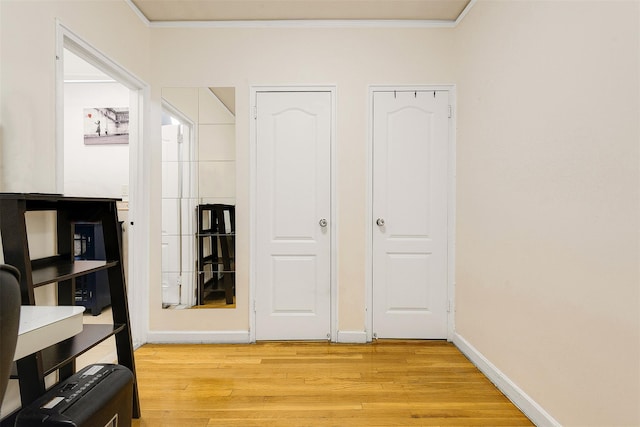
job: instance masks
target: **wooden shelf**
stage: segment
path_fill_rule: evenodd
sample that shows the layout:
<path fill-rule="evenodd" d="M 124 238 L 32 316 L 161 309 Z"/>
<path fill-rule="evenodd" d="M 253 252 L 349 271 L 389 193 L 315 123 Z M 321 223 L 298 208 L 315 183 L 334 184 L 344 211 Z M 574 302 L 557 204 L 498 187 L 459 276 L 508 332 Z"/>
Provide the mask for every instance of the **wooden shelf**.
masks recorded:
<path fill-rule="evenodd" d="M 34 287 L 38 287 L 47 284 L 71 279 L 76 277 L 112 267 L 117 265 L 118 261 L 70 261 L 57 256 L 51 258 L 41 259 L 32 261 L 32 278 Z"/>
<path fill-rule="evenodd" d="M 46 348 L 41 351 L 42 356 L 43 370 L 46 375 L 73 361 L 78 356 L 91 349 L 101 342 L 124 329 L 126 325 L 96 324 L 84 324 L 82 332 L 72 337 Z"/>

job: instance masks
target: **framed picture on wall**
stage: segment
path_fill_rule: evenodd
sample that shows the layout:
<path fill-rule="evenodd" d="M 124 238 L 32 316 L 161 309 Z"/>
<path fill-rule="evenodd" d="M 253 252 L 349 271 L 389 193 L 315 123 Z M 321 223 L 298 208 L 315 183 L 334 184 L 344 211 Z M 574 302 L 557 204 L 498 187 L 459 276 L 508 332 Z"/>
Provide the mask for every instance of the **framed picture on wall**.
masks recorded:
<path fill-rule="evenodd" d="M 84 108 L 84 145 L 98 145 L 129 144 L 129 107 L 107 107 L 101 108 Z"/>

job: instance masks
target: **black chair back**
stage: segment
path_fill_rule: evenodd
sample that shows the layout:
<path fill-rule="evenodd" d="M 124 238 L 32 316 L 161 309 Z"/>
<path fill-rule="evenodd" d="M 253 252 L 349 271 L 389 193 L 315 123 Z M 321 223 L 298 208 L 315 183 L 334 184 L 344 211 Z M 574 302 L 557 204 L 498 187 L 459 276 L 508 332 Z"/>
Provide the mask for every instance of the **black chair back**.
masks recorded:
<path fill-rule="evenodd" d="M 14 266 L 4 265 L 0 265 L 0 403 L 2 402 L 9 379 L 15 351 L 18 336 L 20 313 L 21 300 L 19 283 L 20 277 L 20 273 Z"/>

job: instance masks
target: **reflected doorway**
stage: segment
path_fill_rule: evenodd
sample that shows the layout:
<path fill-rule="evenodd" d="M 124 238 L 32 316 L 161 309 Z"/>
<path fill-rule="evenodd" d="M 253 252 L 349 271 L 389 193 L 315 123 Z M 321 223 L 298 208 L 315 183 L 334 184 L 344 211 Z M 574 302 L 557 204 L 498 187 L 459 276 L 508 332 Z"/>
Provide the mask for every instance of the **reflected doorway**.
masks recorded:
<path fill-rule="evenodd" d="M 195 158 L 194 124 L 179 111 L 167 103 L 163 103 L 162 130 L 162 298 L 163 308 L 188 308 L 196 304 L 194 289 L 195 271 L 193 267 L 195 260 L 193 238 L 196 228 L 191 214 L 193 206 L 191 202 L 196 196 L 196 180 L 197 176 Z"/>
<path fill-rule="evenodd" d="M 231 87 L 204 87 L 200 88 L 162 88 L 162 307 L 166 309 L 203 308 L 236 308 L 235 266 L 235 89 Z"/>

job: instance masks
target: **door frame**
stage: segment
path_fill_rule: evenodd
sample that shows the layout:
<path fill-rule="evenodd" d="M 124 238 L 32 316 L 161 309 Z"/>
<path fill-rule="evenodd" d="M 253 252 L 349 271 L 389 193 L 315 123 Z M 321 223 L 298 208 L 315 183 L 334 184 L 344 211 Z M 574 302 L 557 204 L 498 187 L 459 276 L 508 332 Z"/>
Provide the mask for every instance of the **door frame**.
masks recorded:
<path fill-rule="evenodd" d="M 373 101 L 374 93 L 378 92 L 447 91 L 449 95 L 449 101 L 451 116 L 449 123 L 447 178 L 447 290 L 448 299 L 447 320 L 447 340 L 451 341 L 454 337 L 455 327 L 455 241 L 456 205 L 456 84 L 439 84 L 437 85 L 370 85 L 368 89 L 367 164 L 367 204 L 365 224 L 366 228 L 365 300 L 367 305 L 366 311 L 365 328 L 367 342 L 372 342 L 373 338 L 373 227 L 374 223 L 373 208 L 373 144 L 374 108 Z"/>
<path fill-rule="evenodd" d="M 129 194 L 128 231 L 128 301 L 129 307 L 138 307 L 140 310 L 130 310 L 133 346 L 136 348 L 147 342 L 148 324 L 148 277 L 149 255 L 149 229 L 143 225 L 134 228 L 134 224 L 145 224 L 150 214 L 150 182 L 147 178 L 150 170 L 150 161 L 144 157 L 144 148 L 147 144 L 148 134 L 148 113 L 150 94 L 150 88 L 148 84 L 114 61 L 78 35 L 56 18 L 56 50 L 55 67 L 56 91 L 55 100 L 56 128 L 55 132 L 56 144 L 56 192 L 64 193 L 64 52 L 65 48 L 107 74 L 130 90 L 129 163 Z"/>
<path fill-rule="evenodd" d="M 331 205 L 329 222 L 330 226 L 330 298 L 330 341 L 335 342 L 337 338 L 337 307 L 338 300 L 337 289 L 337 243 L 336 239 L 338 235 L 337 206 L 337 200 L 335 188 L 336 179 L 336 101 L 337 85 L 306 85 L 302 86 L 294 85 L 273 86 L 269 85 L 250 85 L 250 109 L 249 116 L 250 127 L 249 172 L 250 176 L 249 201 L 249 299 L 250 303 L 249 316 L 249 342 L 256 342 L 256 298 L 257 274 L 256 270 L 257 248 L 257 240 L 256 236 L 257 224 L 257 122 L 257 93 L 274 92 L 331 92 L 331 123 L 330 188 L 331 194 L 330 201 Z"/>

